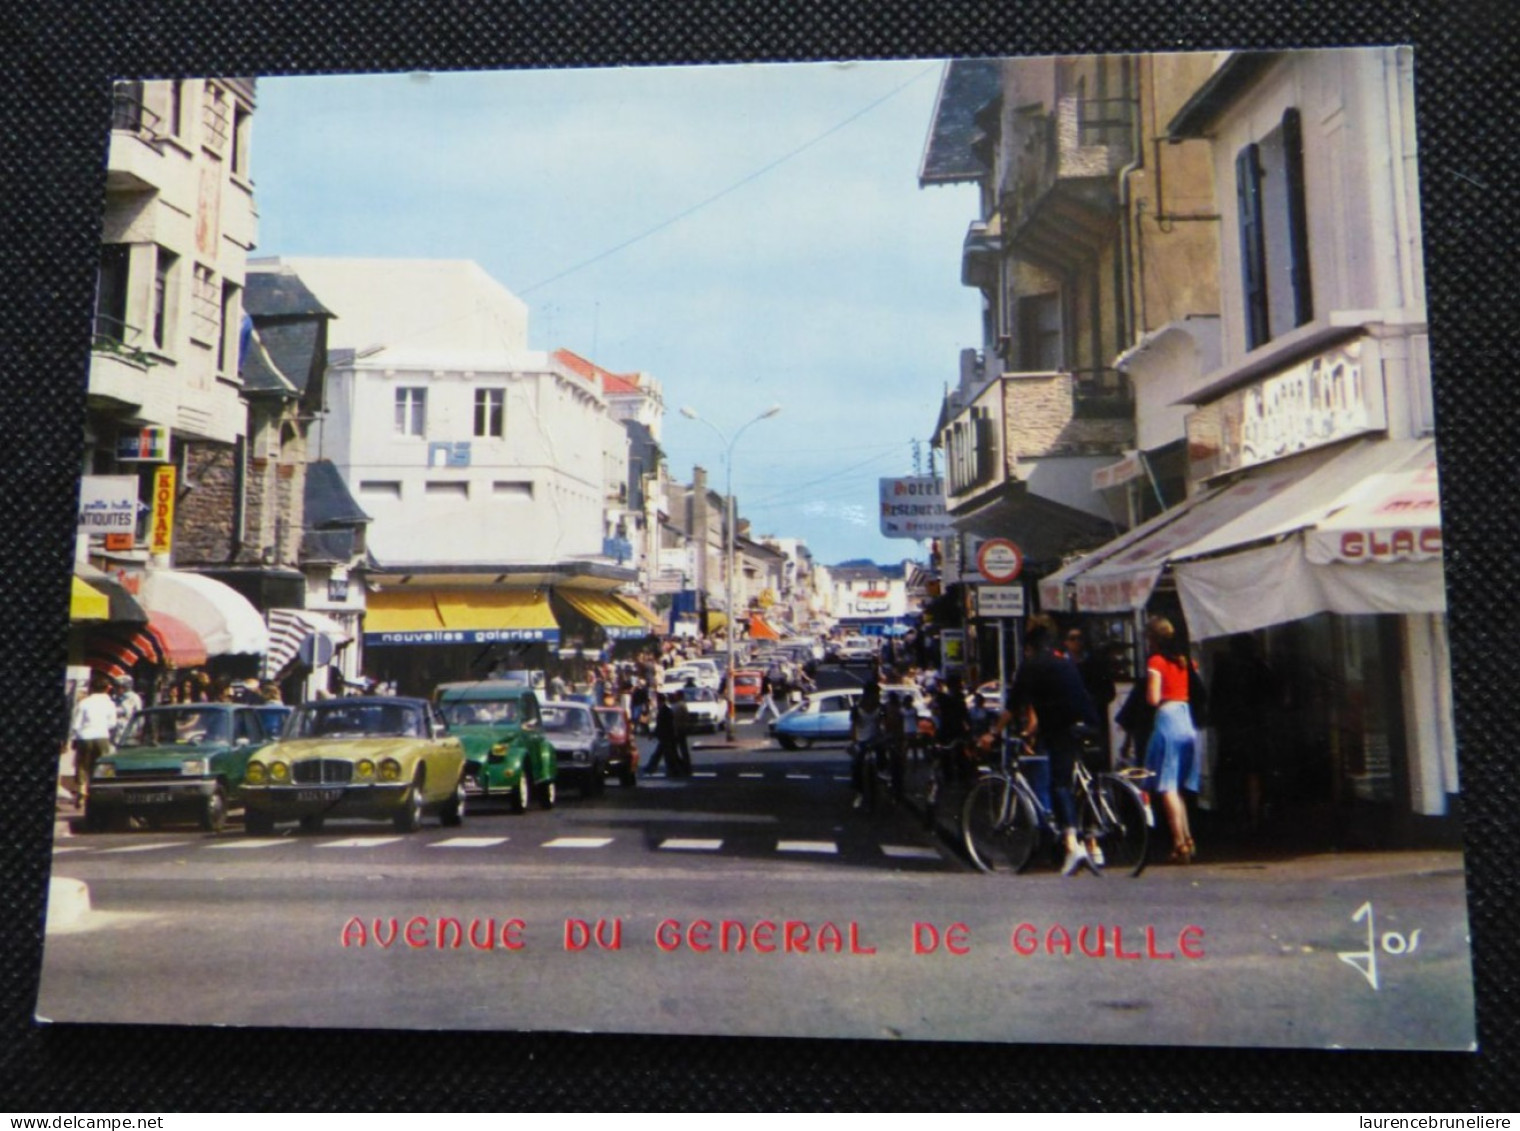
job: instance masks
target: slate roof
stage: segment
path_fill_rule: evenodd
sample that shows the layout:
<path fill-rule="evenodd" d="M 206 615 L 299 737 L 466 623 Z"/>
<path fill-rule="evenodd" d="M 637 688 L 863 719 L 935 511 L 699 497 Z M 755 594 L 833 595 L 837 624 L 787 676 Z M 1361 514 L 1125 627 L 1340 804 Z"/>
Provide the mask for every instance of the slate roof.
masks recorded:
<path fill-rule="evenodd" d="M 241 374 L 247 391 L 304 394 L 325 364 L 326 322 L 334 316 L 292 271 L 288 270 L 250 271 L 245 278 L 244 311 L 253 320 L 253 334 L 242 361 Z"/>
<path fill-rule="evenodd" d="M 949 62 L 942 77 L 933 118 L 921 163 L 919 175 L 919 186 L 962 183 L 979 179 L 989 171 L 976 155 L 974 146 L 983 134 L 977 122 L 977 114 L 998 96 L 1000 89 L 1000 59 L 960 59 Z"/>
<path fill-rule="evenodd" d="M 308 532 L 369 523 L 372 518 L 361 509 L 332 461 L 323 459 L 310 462 L 307 466 L 304 497 L 305 519 Z"/>

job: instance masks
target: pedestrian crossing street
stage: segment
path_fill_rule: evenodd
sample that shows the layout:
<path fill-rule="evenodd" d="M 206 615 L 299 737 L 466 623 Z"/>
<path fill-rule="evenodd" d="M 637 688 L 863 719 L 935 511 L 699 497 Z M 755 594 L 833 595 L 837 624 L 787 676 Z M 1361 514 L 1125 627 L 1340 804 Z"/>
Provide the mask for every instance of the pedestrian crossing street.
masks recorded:
<path fill-rule="evenodd" d="M 243 837 L 234 835 L 218 838 L 159 840 L 131 844 L 81 843 L 75 838 L 55 846 L 54 856 L 86 855 L 106 858 L 154 854 L 172 849 L 226 853 L 268 853 L 299 844 L 324 853 L 360 853 L 411 842 L 412 838 L 396 835 L 368 835 L 342 836 L 332 839 L 308 836 Z M 564 854 L 592 854 L 636 844 L 646 846 L 642 833 L 615 835 L 517 835 L 453 835 L 428 842 L 422 847 L 451 854 L 490 851 L 504 846 Z M 741 848 L 720 837 L 691 837 L 669 836 L 653 842 L 652 849 L 660 853 L 689 854 L 721 854 L 727 849 Z M 777 839 L 773 850 L 776 856 L 801 859 L 840 856 L 844 850 L 838 840 L 814 839 Z M 940 851 L 921 845 L 880 843 L 876 846 L 884 857 L 896 861 L 943 861 Z M 756 846 L 749 838 L 741 846 L 746 855 L 752 854 Z"/>

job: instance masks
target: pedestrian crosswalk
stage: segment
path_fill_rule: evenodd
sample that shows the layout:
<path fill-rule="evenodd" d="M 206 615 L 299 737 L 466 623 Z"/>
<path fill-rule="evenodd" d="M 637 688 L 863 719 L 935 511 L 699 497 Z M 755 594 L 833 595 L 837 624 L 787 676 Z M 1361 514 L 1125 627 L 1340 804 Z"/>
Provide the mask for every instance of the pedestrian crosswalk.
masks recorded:
<path fill-rule="evenodd" d="M 659 853 L 721 854 L 727 851 L 750 857 L 769 848 L 777 857 L 798 859 L 861 855 L 858 847 L 851 854 L 839 840 L 778 838 L 768 844 L 751 836 L 738 838 L 683 836 L 648 838 L 643 833 L 615 835 L 474 835 L 447 835 L 435 840 L 418 841 L 399 835 L 360 835 L 346 836 L 296 835 L 292 829 L 287 836 L 249 837 L 232 834 L 215 838 L 195 836 L 122 845 L 108 840 L 73 838 L 55 848 L 55 856 L 148 857 L 175 849 L 185 852 L 264 852 L 298 846 L 334 853 L 367 853 L 397 845 L 420 844 L 424 849 L 466 853 L 488 851 L 510 845 L 512 850 L 567 850 L 592 853 L 621 848 L 625 850 L 636 843 Z M 945 861 L 949 858 L 938 849 L 923 845 L 876 843 L 873 850 L 883 858 L 894 861 Z"/>

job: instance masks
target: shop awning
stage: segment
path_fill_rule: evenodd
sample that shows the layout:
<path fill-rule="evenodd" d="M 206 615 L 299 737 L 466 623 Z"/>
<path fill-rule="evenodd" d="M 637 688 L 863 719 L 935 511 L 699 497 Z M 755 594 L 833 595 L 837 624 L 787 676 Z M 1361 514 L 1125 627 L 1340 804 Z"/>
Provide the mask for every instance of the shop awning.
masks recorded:
<path fill-rule="evenodd" d="M 76 575 L 72 577 L 70 612 L 70 621 L 104 621 L 110 619 L 110 598 Z"/>
<path fill-rule="evenodd" d="M 1432 441 L 1375 441 L 1354 447 L 1305 481 L 1318 481 L 1323 493 L 1303 500 L 1303 509 L 1293 515 L 1282 505 L 1265 514 L 1256 530 L 1242 525 L 1221 529 L 1180 554 L 1172 567 L 1191 637 L 1198 640 L 1248 631 L 1321 613 L 1419 615 L 1445 612 L 1444 568 L 1440 554 L 1439 494 Z"/>
<path fill-rule="evenodd" d="M 169 666 L 181 668 L 197 667 L 207 662 L 208 655 L 204 642 L 190 625 L 176 617 L 165 613 L 151 613 L 147 631 L 157 641 L 164 663 Z"/>
<path fill-rule="evenodd" d="M 727 615 L 722 612 L 714 610 L 709 610 L 707 614 L 707 633 L 709 634 L 724 630 L 728 623 Z"/>
<path fill-rule="evenodd" d="M 96 590 L 106 595 L 110 605 L 108 618 L 111 622 L 144 624 L 148 621 L 147 614 L 139 600 L 115 577 L 85 562 L 78 562 L 75 566 L 75 576 Z"/>
<path fill-rule="evenodd" d="M 544 594 L 536 590 L 470 589 L 447 590 L 387 588 L 369 595 L 364 628 L 365 646 L 384 646 L 426 644 L 474 644 L 504 642 L 558 642 L 560 629 Z"/>
<path fill-rule="evenodd" d="M 657 631 L 664 625 L 665 621 L 658 613 L 638 599 L 624 594 L 619 594 L 618 598 L 644 620 L 649 627 L 651 631 Z"/>
<path fill-rule="evenodd" d="M 749 621 L 749 634 L 751 639 L 758 640 L 780 640 L 780 635 L 763 617 L 757 614 L 752 614 Z"/>
<path fill-rule="evenodd" d="M 609 640 L 645 638 L 652 633 L 651 625 L 619 597 L 612 594 L 558 587 L 554 592 L 575 610 L 601 628 Z"/>
<path fill-rule="evenodd" d="M 199 636 L 209 657 L 244 654 L 265 654 L 269 645 L 269 634 L 263 618 L 248 600 L 228 586 L 209 577 L 184 571 L 158 570 L 148 572 L 142 581 L 140 599 L 148 614 L 163 613 L 183 621 Z"/>
<path fill-rule="evenodd" d="M 314 667 L 324 667 L 334 652 L 352 642 L 352 636 L 335 620 L 315 611 L 296 609 L 277 608 L 269 610 L 270 647 L 265 657 L 264 672 L 265 679 L 275 679 L 298 657 L 307 641 L 312 641 L 308 653 Z"/>
<path fill-rule="evenodd" d="M 1114 556 L 1152 535 L 1155 531 L 1180 517 L 1189 509 L 1209 496 L 1210 492 L 1204 492 L 1159 515 L 1155 516 L 1100 547 L 1069 562 L 1060 569 L 1039 580 L 1038 587 L 1042 611 L 1050 612 L 1071 611 L 1076 608 L 1076 583 L 1078 578 Z"/>
<path fill-rule="evenodd" d="M 127 674 L 139 664 L 162 666 L 164 662 L 161 646 L 156 638 L 145 627 L 119 626 L 99 629 L 89 637 L 84 650 L 84 662 L 90 668 L 114 677 Z"/>

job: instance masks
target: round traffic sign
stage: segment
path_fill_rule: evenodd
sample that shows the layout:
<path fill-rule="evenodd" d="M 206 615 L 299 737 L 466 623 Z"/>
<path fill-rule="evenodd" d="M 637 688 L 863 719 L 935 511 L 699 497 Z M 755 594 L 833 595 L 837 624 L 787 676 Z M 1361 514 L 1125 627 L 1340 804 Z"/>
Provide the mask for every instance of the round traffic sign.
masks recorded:
<path fill-rule="evenodd" d="M 1017 545 L 1008 539 L 994 538 L 983 542 L 977 551 L 977 567 L 982 577 L 991 582 L 1000 584 L 1014 581 L 1020 574 L 1023 564 L 1023 555 Z"/>

